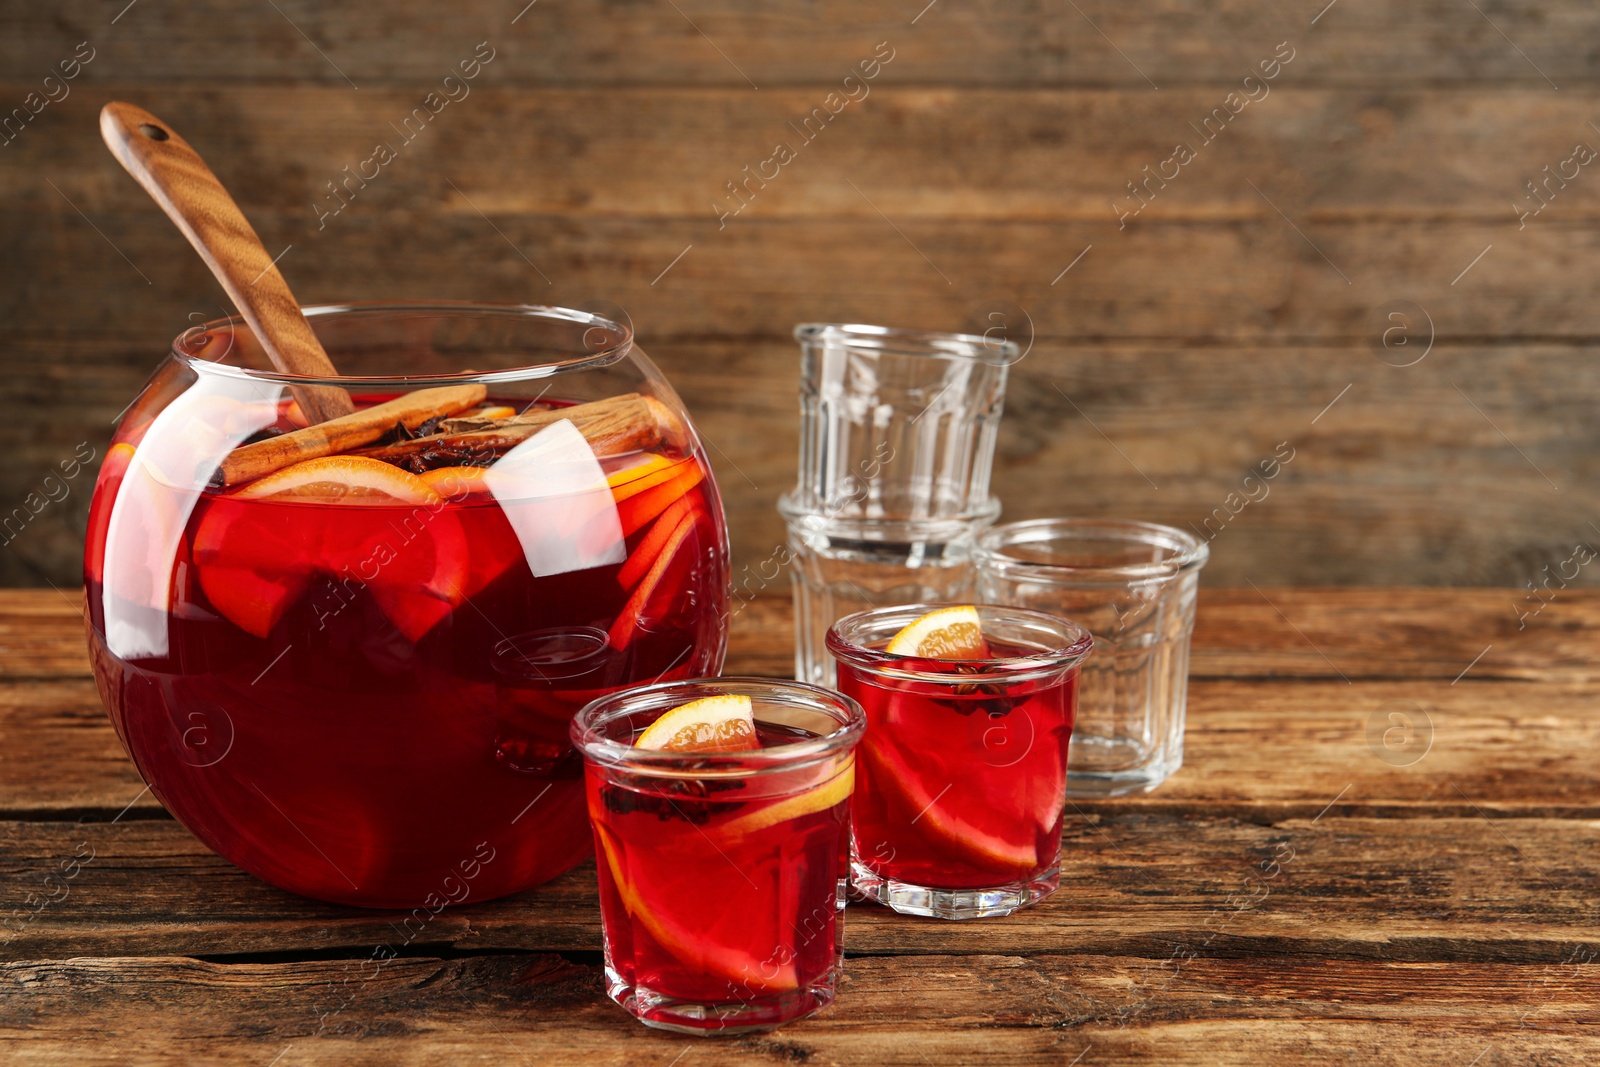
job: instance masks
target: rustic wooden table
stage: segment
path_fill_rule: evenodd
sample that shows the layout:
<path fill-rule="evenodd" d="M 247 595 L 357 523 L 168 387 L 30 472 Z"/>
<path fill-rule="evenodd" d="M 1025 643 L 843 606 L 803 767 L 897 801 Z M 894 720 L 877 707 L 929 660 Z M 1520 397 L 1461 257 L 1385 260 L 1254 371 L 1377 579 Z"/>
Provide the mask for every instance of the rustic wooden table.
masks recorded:
<path fill-rule="evenodd" d="M 1312 1062 L 1468 1065 L 1593 1063 L 1600 1059 L 1600 769 L 1600 593 L 1563 592 L 1520 631 L 1511 590 L 1226 590 L 1203 595 L 1194 657 L 1186 767 L 1154 796 L 1069 806 L 1061 892 L 1042 905 L 1006 919 L 960 924 L 904 919 L 874 906 L 849 908 L 847 977 L 838 1002 L 819 1016 L 765 1036 L 719 1041 L 656 1033 L 634 1023 L 603 996 L 592 865 L 514 898 L 441 912 L 408 954 L 376 967 L 371 946 L 395 941 L 394 915 L 319 904 L 278 891 L 213 856 L 153 802 L 116 741 L 87 670 L 78 605 L 54 591 L 0 592 L 0 1062 L 87 1065 L 156 1062 L 266 1065 L 471 1062 L 693 1065 L 754 1062 L 910 1064 L 1187 1064 Z M 785 602 L 760 600 L 736 619 L 729 671 L 783 675 L 790 643 Z"/>

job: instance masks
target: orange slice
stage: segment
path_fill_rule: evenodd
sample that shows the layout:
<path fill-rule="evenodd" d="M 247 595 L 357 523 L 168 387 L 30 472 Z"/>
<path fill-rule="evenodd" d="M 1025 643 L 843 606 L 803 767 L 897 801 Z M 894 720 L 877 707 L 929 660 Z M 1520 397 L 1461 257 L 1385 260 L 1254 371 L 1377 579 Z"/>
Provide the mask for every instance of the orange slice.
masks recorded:
<path fill-rule="evenodd" d="M 648 475 L 613 491 L 614 498 L 618 499 L 617 512 L 624 536 L 630 536 L 668 508 L 672 503 L 692 490 L 704 477 L 704 469 L 694 460 L 685 460 L 667 469 Z M 645 483 L 652 483 L 642 491 L 634 488 Z M 656 481 L 659 477 L 667 480 Z"/>
<path fill-rule="evenodd" d="M 342 503 L 387 503 L 438 504 L 440 495 L 420 477 L 387 463 L 366 457 L 336 455 L 299 462 L 250 483 L 239 491 L 239 496 L 249 499 L 284 498 L 331 501 Z"/>
<path fill-rule="evenodd" d="M 848 798 L 853 791 L 855 782 L 854 764 L 853 759 L 844 770 L 821 784 L 745 815 L 738 816 L 709 831 L 715 836 L 727 838 L 747 835 L 805 815 L 830 808 Z"/>
<path fill-rule="evenodd" d="M 676 916 L 652 910 L 629 873 L 629 866 L 638 866 L 641 880 L 656 894 L 666 899 L 698 899 L 692 889 L 706 879 L 701 864 L 715 862 L 714 857 L 691 854 L 687 863 L 675 856 L 634 855 L 594 816 L 596 839 L 608 874 L 628 915 L 665 949 L 695 969 L 762 993 L 779 993 L 797 990 L 799 982 L 790 935 L 778 930 L 772 952 L 763 957 L 742 946 L 721 941 L 750 940 L 740 909 L 728 909 L 721 918 L 724 924 L 732 920 L 741 924 L 737 930 L 711 932 L 704 919 L 686 922 Z M 774 910 L 782 912 L 781 902 Z"/>
<path fill-rule="evenodd" d="M 980 619 L 975 608 L 970 605 L 938 609 L 921 616 L 896 634 L 885 650 L 890 654 L 932 659 L 985 659 L 990 657 L 990 650 L 983 636 Z"/>
<path fill-rule="evenodd" d="M 473 413 L 474 417 L 500 419 L 514 417 L 517 413 L 515 408 L 504 405 L 491 405 L 480 409 Z"/>
<path fill-rule="evenodd" d="M 694 508 L 694 501 L 687 497 L 682 497 L 671 505 L 658 519 L 628 558 L 618 573 L 617 580 L 624 589 L 633 589 L 649 571 L 676 528 Z"/>
<path fill-rule="evenodd" d="M 625 650 L 637 634 L 640 621 L 659 590 L 666 589 L 668 596 L 675 587 L 663 584 L 673 565 L 691 536 L 696 533 L 698 510 L 691 508 L 671 530 L 649 569 L 619 613 L 609 631 L 608 638 L 610 645 L 619 652 Z"/>
<path fill-rule="evenodd" d="M 979 808 L 966 812 L 957 810 L 961 805 L 942 799 L 946 787 L 930 788 L 925 771 L 891 741 L 871 745 L 870 740 L 860 748 L 866 760 L 866 772 L 879 791 L 894 797 L 897 808 L 912 817 L 911 830 L 945 852 L 977 866 L 992 868 L 1001 875 L 1024 875 L 1038 865 L 1033 826 L 1011 814 Z M 947 785 L 955 771 L 946 774 Z"/>
<path fill-rule="evenodd" d="M 264 638 L 318 572 L 363 585 L 397 629 L 415 643 L 461 603 L 469 568 L 467 545 L 459 523 L 442 497 L 419 476 L 365 457 L 331 456 L 296 463 L 234 491 L 210 499 L 193 539 L 201 587 L 215 609 L 247 633 Z M 319 609 L 319 625 L 342 609 L 342 602 Z"/>
<path fill-rule="evenodd" d="M 752 701 L 748 696 L 723 694 L 702 698 L 670 709 L 655 720 L 634 743 L 636 748 L 681 752 L 710 752 L 743 751 L 760 748 L 754 729 Z"/>
<path fill-rule="evenodd" d="M 256 637 L 265 638 L 295 599 L 299 597 L 309 582 L 309 574 L 264 574 L 245 567 L 211 566 L 198 568 L 199 584 L 213 607 L 241 629 Z"/>
<path fill-rule="evenodd" d="M 634 482 L 639 479 L 673 465 L 674 462 L 655 454 L 648 454 L 642 461 L 610 473 L 607 478 L 608 484 L 614 489 Z"/>
<path fill-rule="evenodd" d="M 489 492 L 485 476 L 490 468 L 482 467 L 454 466 L 431 470 L 417 476 L 440 496 L 455 499 L 474 493 Z"/>

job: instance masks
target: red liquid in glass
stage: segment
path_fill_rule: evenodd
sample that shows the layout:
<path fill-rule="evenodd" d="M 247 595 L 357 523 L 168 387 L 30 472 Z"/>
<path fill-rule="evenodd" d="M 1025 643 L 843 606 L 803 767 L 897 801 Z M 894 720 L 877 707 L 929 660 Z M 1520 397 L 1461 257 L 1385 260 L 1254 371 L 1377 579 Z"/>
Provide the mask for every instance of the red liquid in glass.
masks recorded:
<path fill-rule="evenodd" d="M 831 999 L 839 954 L 838 891 L 844 875 L 849 817 L 849 782 L 837 775 L 818 783 L 814 767 L 800 792 L 741 800 L 754 786 L 750 779 L 713 782 L 635 776 L 589 769 L 587 802 L 595 830 L 602 915 L 612 987 L 632 987 L 641 1017 L 686 1025 L 674 1002 L 730 1006 L 729 1025 L 772 1026 L 803 1015 Z M 757 722 L 757 733 L 763 747 L 806 737 Z M 713 1009 L 704 1026 L 715 1030 L 722 1021 Z"/>
<path fill-rule="evenodd" d="M 979 889 L 1032 880 L 1057 862 L 1077 671 L 1050 681 L 974 684 L 967 693 L 933 683 L 884 679 L 842 662 L 837 676 L 840 691 L 862 703 L 869 726 L 858 750 L 858 776 L 853 808 L 853 835 L 857 858 L 883 878 L 940 889 Z M 960 674 L 958 662 L 907 658 L 904 666 L 922 672 Z M 994 658 L 1031 655 L 1037 650 L 989 641 Z"/>
<path fill-rule="evenodd" d="M 434 501 L 250 499 L 236 492 L 180 490 L 119 443 L 105 461 L 91 509 L 86 571 L 91 645 L 102 695 L 124 744 L 161 802 L 203 841 L 239 866 L 281 887 L 329 901 L 436 911 L 446 903 L 493 897 L 543 882 L 581 861 L 593 845 L 567 723 L 588 700 L 620 687 L 712 672 L 720 661 L 727 566 L 711 481 L 702 456 L 668 454 L 678 480 L 667 490 L 637 492 L 614 504 L 606 489 L 532 504 L 548 547 L 582 540 L 586 524 L 615 513 L 625 534 L 623 561 L 536 577 L 511 518 L 522 505 L 452 483 Z M 636 454 L 604 460 L 607 473 L 650 458 Z"/>

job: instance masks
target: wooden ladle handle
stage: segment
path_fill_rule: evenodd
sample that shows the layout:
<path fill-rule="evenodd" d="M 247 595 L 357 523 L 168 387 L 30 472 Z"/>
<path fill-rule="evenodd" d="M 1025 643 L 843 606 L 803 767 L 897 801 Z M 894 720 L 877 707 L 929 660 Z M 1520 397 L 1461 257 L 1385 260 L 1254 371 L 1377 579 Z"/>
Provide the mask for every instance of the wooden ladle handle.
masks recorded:
<path fill-rule="evenodd" d="M 200 156 L 172 127 L 144 109 L 124 102 L 110 102 L 101 111 L 101 132 L 106 144 L 125 169 L 143 186 L 199 253 L 255 333 L 275 367 L 282 372 L 333 378 L 338 373 L 312 330 L 276 264 L 233 199 Z M 355 409 L 347 392 L 340 388 L 299 386 L 293 392 L 307 418 L 314 423 L 349 414 Z"/>

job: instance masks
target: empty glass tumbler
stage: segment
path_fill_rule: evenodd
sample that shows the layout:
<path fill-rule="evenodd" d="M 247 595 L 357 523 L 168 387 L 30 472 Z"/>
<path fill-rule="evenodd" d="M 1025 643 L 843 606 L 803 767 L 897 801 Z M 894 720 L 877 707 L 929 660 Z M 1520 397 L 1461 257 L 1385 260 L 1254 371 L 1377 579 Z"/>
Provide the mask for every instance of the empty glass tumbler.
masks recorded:
<path fill-rule="evenodd" d="M 833 685 L 835 668 L 823 645 L 828 626 L 842 615 L 886 604 L 965 599 L 972 593 L 974 535 L 999 515 L 999 502 L 990 496 L 990 475 L 1008 368 L 1022 353 L 1012 342 L 972 335 L 932 333 L 865 325 L 803 324 L 794 331 L 802 352 L 799 476 L 795 488 L 778 503 L 788 527 L 796 612 L 796 678 L 816 684 Z"/>
<path fill-rule="evenodd" d="M 1094 635 L 1095 655 L 1083 666 L 1076 723 L 1072 737 L 1067 782 L 1068 796 L 1099 797 L 1152 791 L 1182 764 L 1189 656 L 1200 570 L 1209 557 L 1208 544 L 1193 535 L 1165 525 L 1119 520 L 1045 519 L 1003 524 L 983 532 L 976 548 L 977 596 L 983 602 L 1032 608 L 1073 619 Z"/>

